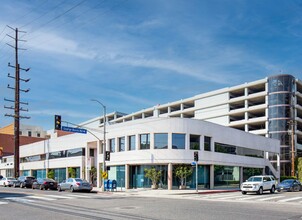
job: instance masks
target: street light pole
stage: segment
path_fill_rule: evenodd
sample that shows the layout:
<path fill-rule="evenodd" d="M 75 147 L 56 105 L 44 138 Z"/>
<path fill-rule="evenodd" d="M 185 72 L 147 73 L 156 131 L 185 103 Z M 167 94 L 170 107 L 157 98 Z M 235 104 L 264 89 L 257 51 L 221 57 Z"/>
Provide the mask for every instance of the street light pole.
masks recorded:
<path fill-rule="evenodd" d="M 91 101 L 94 101 L 100 104 L 103 108 L 103 122 L 104 126 L 102 127 L 104 127 L 103 138 L 103 158 L 102 169 L 104 173 L 106 170 L 106 166 L 105 162 L 106 156 L 106 106 L 99 101 L 95 99 L 91 99 Z M 104 183 L 102 183 L 102 190 L 105 191 L 104 187 Z"/>

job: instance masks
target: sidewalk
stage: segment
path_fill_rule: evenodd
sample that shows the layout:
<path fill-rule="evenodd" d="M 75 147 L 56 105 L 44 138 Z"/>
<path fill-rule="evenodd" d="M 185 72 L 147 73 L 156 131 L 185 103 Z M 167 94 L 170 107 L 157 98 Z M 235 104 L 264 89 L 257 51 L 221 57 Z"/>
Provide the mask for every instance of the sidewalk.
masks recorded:
<path fill-rule="evenodd" d="M 102 192 L 100 188 L 98 188 L 94 187 L 92 191 L 97 193 L 99 194 L 117 196 L 130 196 L 151 197 L 156 197 L 167 198 L 180 197 L 188 195 L 207 194 L 220 193 L 224 193 L 235 192 L 240 191 L 239 188 L 225 189 L 202 190 L 198 190 L 198 194 L 195 189 L 188 189 L 182 190 L 174 189 L 176 190 L 156 189 L 154 190 L 149 188 L 131 189 L 126 189 L 128 190 L 122 189 L 118 189 L 118 191 L 108 191 Z"/>

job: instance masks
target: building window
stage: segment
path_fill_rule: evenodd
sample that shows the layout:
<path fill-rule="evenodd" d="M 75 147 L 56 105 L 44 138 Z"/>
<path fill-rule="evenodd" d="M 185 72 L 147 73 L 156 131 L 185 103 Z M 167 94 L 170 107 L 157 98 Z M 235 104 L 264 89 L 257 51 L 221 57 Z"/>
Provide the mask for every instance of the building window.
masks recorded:
<path fill-rule="evenodd" d="M 200 150 L 200 136 L 198 135 L 190 135 L 190 149 L 193 150 Z"/>
<path fill-rule="evenodd" d="M 32 132 L 30 131 L 28 131 L 28 136 L 31 137 L 32 136 Z"/>
<path fill-rule="evenodd" d="M 110 152 L 115 152 L 115 139 L 113 138 L 114 139 L 110 139 L 109 142 L 110 148 Z"/>
<path fill-rule="evenodd" d="M 168 147 L 168 134 L 166 133 L 156 133 L 158 134 L 154 134 L 154 149 L 167 149 Z"/>
<path fill-rule="evenodd" d="M 89 151 L 90 157 L 94 157 L 94 149 L 89 149 Z"/>
<path fill-rule="evenodd" d="M 207 151 L 211 151 L 211 137 L 205 136 L 204 139 L 204 150 Z"/>
<path fill-rule="evenodd" d="M 185 149 L 185 136 L 187 135 L 183 134 L 172 134 L 172 149 Z"/>
<path fill-rule="evenodd" d="M 150 134 L 141 134 L 140 137 L 140 149 L 150 149 Z"/>
<path fill-rule="evenodd" d="M 120 137 L 119 139 L 118 137 L 119 145 L 119 151 L 125 151 L 125 137 Z"/>
<path fill-rule="evenodd" d="M 37 133 L 37 137 L 40 137 L 41 136 L 40 133 Z"/>
<path fill-rule="evenodd" d="M 22 135 L 22 131 L 19 131 L 19 135 Z"/>
<path fill-rule="evenodd" d="M 135 150 L 136 140 L 135 135 L 130 136 L 128 137 L 129 143 L 129 150 Z"/>

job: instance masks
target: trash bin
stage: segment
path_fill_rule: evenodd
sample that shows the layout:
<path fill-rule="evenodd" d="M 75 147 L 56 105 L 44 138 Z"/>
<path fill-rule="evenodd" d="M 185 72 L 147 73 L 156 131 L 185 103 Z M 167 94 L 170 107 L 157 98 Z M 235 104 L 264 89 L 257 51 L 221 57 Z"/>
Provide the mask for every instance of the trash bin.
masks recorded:
<path fill-rule="evenodd" d="M 112 191 L 117 189 L 117 181 L 116 180 L 112 180 L 112 189 L 111 187 Z"/>

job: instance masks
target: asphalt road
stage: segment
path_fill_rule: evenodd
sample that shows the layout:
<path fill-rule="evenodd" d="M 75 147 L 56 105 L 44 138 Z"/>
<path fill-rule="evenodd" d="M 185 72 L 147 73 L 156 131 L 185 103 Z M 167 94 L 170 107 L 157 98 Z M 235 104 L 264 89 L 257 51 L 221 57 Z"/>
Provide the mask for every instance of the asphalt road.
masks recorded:
<path fill-rule="evenodd" d="M 157 220 L 168 219 L 166 220 L 185 219 L 195 220 L 208 219 L 213 220 L 220 219 L 229 220 L 240 219 L 249 220 L 262 219 L 269 220 L 288 219 L 297 220 L 302 218 L 301 203 L 289 202 L 281 202 L 253 201 L 254 199 L 250 201 L 231 200 L 227 201 L 223 200 L 200 200 L 196 199 L 197 195 L 180 199 L 170 199 L 164 198 L 128 196 L 115 194 L 77 193 L 50 191 L 44 191 L 28 189 L 10 188 L 4 188 L 0 187 L 0 220 L 17 220 L 66 219 L 101 219 L 108 220 L 135 219 Z M 302 191 L 295 194 L 282 194 L 291 197 L 298 195 L 302 197 Z M 230 195 L 239 196 L 240 193 L 237 192 Z"/>

